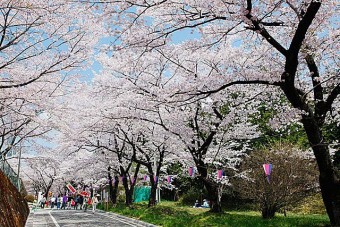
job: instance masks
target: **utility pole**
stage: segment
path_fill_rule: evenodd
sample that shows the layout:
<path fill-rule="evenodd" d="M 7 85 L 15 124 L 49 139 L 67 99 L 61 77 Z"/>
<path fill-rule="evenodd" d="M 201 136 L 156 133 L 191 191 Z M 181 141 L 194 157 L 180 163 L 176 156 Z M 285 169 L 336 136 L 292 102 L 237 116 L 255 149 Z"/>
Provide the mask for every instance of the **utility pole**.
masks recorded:
<path fill-rule="evenodd" d="M 156 193 L 156 200 L 158 204 L 160 201 L 160 191 L 158 183 L 159 178 L 158 180 L 157 175 L 157 158 L 156 160 L 157 155 L 155 153 L 154 160 L 154 175 L 155 173 L 154 179 L 156 179 L 155 184 L 156 183 L 157 184 Z M 156 178 L 155 177 L 156 175 Z"/>
<path fill-rule="evenodd" d="M 22 147 L 20 142 L 19 146 L 19 150 L 18 161 L 18 165 L 17 178 L 17 182 L 18 190 L 20 193 L 21 188 L 20 179 L 20 169 L 21 161 L 21 157 Z"/>

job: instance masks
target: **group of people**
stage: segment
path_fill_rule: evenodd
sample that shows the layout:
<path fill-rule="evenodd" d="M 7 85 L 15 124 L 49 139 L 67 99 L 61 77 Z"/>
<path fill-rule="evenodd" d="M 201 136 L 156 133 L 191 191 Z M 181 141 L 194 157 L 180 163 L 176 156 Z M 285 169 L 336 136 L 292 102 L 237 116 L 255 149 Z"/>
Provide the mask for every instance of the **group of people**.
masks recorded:
<path fill-rule="evenodd" d="M 76 210 L 78 209 L 86 211 L 89 205 L 92 205 L 92 211 L 95 212 L 98 201 L 97 195 L 95 195 L 91 198 L 88 196 L 77 195 L 75 196 L 67 196 L 65 193 L 63 196 L 59 195 L 60 196 L 52 196 L 49 201 L 45 198 L 47 197 L 42 197 L 40 201 L 39 202 L 41 208 L 45 208 L 45 206 L 49 206 L 50 204 L 51 209 L 72 209 L 72 208 Z"/>
<path fill-rule="evenodd" d="M 197 199 L 195 203 L 193 207 L 194 208 L 210 208 L 210 206 L 208 200 L 204 199 L 203 202 L 202 206 Z"/>

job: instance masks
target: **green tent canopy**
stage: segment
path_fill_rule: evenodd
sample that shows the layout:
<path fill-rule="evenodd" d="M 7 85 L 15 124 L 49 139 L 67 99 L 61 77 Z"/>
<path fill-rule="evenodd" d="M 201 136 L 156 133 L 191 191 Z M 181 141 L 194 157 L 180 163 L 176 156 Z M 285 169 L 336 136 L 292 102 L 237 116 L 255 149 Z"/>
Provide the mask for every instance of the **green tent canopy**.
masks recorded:
<path fill-rule="evenodd" d="M 151 187 L 149 186 L 139 186 L 134 188 L 134 192 L 133 196 L 134 202 L 148 201 L 150 197 L 151 191 Z"/>

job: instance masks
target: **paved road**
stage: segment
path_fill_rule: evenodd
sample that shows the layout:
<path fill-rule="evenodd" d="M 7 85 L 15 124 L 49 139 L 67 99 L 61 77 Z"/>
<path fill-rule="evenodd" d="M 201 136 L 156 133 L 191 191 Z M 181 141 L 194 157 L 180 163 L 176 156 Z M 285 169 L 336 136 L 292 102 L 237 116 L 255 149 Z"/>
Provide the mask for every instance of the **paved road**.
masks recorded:
<path fill-rule="evenodd" d="M 94 215 L 91 211 L 84 212 L 81 210 L 54 210 L 42 209 L 30 214 L 28 221 L 27 219 L 26 227 L 129 227 L 134 226 L 138 227 L 147 226 L 153 226 L 153 225 L 136 220 L 110 213 L 97 211 Z"/>

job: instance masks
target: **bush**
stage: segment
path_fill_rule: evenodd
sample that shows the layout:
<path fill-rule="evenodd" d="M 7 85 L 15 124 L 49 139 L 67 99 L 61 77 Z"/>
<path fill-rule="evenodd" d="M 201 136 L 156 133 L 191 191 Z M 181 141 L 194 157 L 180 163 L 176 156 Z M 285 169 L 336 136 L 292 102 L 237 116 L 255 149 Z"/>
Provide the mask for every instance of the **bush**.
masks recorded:
<path fill-rule="evenodd" d="M 27 195 L 23 198 L 27 201 L 25 202 L 32 202 L 33 204 L 34 200 L 34 195 L 30 194 Z"/>
<path fill-rule="evenodd" d="M 324 204 L 320 193 L 310 196 L 307 197 L 300 202 L 296 207 L 292 209 L 293 212 L 305 214 L 326 214 L 326 212 Z"/>
<path fill-rule="evenodd" d="M 117 198 L 117 202 L 119 203 L 123 203 L 123 205 L 126 201 L 126 199 L 125 190 L 123 186 L 120 186 L 118 189 Z"/>
<path fill-rule="evenodd" d="M 196 200 L 201 200 L 201 195 L 200 191 L 198 191 L 194 189 L 189 189 L 186 193 L 181 196 L 179 200 L 179 203 L 185 205 L 189 205 L 193 206 Z"/>

